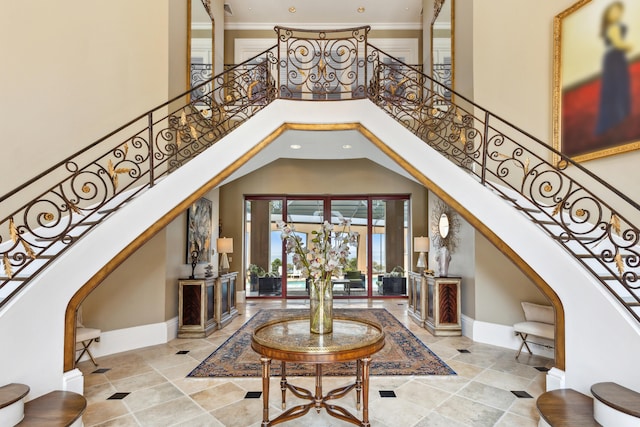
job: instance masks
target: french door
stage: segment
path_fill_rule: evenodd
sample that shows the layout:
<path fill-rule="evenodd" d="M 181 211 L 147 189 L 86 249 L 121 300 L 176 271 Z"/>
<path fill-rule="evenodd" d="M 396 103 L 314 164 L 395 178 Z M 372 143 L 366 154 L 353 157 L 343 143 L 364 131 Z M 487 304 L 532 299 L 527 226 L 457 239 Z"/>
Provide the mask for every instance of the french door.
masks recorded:
<path fill-rule="evenodd" d="M 245 196 L 245 233 L 244 246 L 245 286 L 247 298 L 307 298 L 309 288 L 306 278 L 293 265 L 290 254 L 286 254 L 277 225 L 280 220 L 291 224 L 305 245 L 311 245 L 314 231 L 326 220 L 338 227 L 345 220 L 349 220 L 351 230 L 357 234 L 357 242 L 351 246 L 347 267 L 343 276 L 334 278 L 334 298 L 406 297 L 406 272 L 409 268 L 410 228 L 410 200 L 408 195 L 302 196 L 280 195 Z"/>

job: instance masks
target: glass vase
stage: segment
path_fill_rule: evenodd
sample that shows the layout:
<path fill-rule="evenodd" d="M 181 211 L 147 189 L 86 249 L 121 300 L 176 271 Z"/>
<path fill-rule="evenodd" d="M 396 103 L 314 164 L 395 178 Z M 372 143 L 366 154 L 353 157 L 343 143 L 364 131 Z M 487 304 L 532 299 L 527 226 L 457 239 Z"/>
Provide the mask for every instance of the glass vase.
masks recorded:
<path fill-rule="evenodd" d="M 333 299 L 332 284 L 330 280 L 328 281 L 311 281 L 310 286 L 310 329 L 311 333 L 322 334 L 327 334 L 332 332 L 333 324 Z"/>

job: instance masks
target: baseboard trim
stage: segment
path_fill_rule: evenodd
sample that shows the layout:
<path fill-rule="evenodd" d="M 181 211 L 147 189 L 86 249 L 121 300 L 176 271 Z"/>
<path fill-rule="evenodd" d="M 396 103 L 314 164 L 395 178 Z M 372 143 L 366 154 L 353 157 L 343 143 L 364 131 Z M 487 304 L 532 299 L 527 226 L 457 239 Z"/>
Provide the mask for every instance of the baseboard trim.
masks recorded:
<path fill-rule="evenodd" d="M 498 324 L 480 321 L 474 319 L 468 316 L 461 315 L 463 335 L 471 339 L 476 342 L 493 345 L 505 348 L 516 350 L 519 348 L 521 342 L 520 338 L 516 336 L 512 326 Z M 536 337 L 531 337 L 528 341 L 530 347 L 534 354 L 554 359 L 554 353 L 553 349 L 544 346 L 554 346 L 552 341 Z"/>
<path fill-rule="evenodd" d="M 110 331 L 102 332 L 99 342 L 94 342 L 90 348 L 94 357 L 99 357 L 150 346 L 166 343 L 173 339 L 177 338 L 178 326 L 178 318 L 176 317 L 164 322 Z M 81 360 L 90 360 L 85 354 Z"/>

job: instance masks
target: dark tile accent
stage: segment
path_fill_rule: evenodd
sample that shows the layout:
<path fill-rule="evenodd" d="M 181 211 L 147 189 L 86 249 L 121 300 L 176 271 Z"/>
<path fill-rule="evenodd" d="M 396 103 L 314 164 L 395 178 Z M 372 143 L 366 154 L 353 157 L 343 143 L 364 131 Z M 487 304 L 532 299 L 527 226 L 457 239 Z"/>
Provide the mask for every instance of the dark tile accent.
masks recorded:
<path fill-rule="evenodd" d="M 459 353 L 468 354 L 472 353 L 469 350 L 465 349 L 458 349 Z"/>
<path fill-rule="evenodd" d="M 251 391 L 247 392 L 244 398 L 247 399 L 258 399 L 261 397 L 262 393 L 261 391 Z"/>
<path fill-rule="evenodd" d="M 100 368 L 95 370 L 91 373 L 96 374 L 102 374 L 107 372 L 111 369 L 109 368 Z"/>
<path fill-rule="evenodd" d="M 179 351 L 175 354 L 180 355 L 184 355 L 189 353 L 189 350 L 182 350 L 180 351 Z"/>
<path fill-rule="evenodd" d="M 119 393 L 114 393 L 114 394 L 107 398 L 107 400 L 121 400 L 123 399 L 131 393 L 127 392 L 117 392 Z"/>
<path fill-rule="evenodd" d="M 546 367 L 535 367 L 535 369 L 541 372 L 548 372 L 550 369 Z"/>
<path fill-rule="evenodd" d="M 395 398 L 397 397 L 394 391 L 392 390 L 380 390 L 379 393 L 380 397 L 385 398 Z"/>
<path fill-rule="evenodd" d="M 523 391 L 510 391 L 518 398 L 533 398 L 533 396 L 528 393 L 529 392 Z"/>

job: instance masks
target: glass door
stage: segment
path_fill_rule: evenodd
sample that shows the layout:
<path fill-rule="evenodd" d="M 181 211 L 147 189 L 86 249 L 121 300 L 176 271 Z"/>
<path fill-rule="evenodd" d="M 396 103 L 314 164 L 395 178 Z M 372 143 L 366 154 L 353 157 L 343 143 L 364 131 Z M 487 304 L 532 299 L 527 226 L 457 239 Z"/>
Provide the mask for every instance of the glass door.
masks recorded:
<path fill-rule="evenodd" d="M 320 225 L 324 222 L 324 200 L 320 199 L 294 199 L 288 198 L 286 205 L 286 222 L 294 227 L 296 234 L 301 237 L 302 242 L 305 247 L 309 246 L 313 237 L 312 232 L 319 229 Z M 286 297 L 308 297 L 309 291 L 307 280 L 303 277 L 301 272 L 295 269 L 292 260 L 293 254 L 286 254 Z M 281 239 L 279 233 L 277 238 Z"/>
<path fill-rule="evenodd" d="M 407 295 L 407 276 L 410 260 L 409 195 L 378 196 L 247 196 L 245 200 L 245 232 L 244 253 L 246 269 L 245 286 L 247 297 L 284 298 L 308 298 L 308 283 L 302 272 L 297 270 L 293 264 L 291 254 L 286 254 L 278 225 L 278 221 L 285 221 L 293 227 L 305 246 L 312 246 L 313 234 L 326 219 L 338 229 L 345 220 L 350 221 L 350 230 L 358 235 L 357 242 L 350 246 L 348 264 L 341 276 L 332 278 L 335 298 L 402 297 Z"/>
<path fill-rule="evenodd" d="M 247 297 L 282 297 L 282 244 L 277 226 L 277 222 L 283 218 L 283 199 L 259 198 L 253 198 L 245 201 L 245 263 L 247 267 L 245 278 L 245 288 Z"/>
<path fill-rule="evenodd" d="M 357 296 L 364 297 L 369 295 L 368 264 L 368 247 L 367 243 L 368 217 L 368 208 L 369 204 L 367 199 L 333 199 L 331 202 L 331 222 L 334 226 L 334 230 L 341 230 L 345 221 L 350 222 L 350 230 L 358 235 L 357 242 L 353 245 L 349 245 L 349 254 L 348 263 L 344 271 L 343 277 L 338 277 L 334 278 L 334 297 L 352 297 Z"/>

